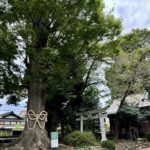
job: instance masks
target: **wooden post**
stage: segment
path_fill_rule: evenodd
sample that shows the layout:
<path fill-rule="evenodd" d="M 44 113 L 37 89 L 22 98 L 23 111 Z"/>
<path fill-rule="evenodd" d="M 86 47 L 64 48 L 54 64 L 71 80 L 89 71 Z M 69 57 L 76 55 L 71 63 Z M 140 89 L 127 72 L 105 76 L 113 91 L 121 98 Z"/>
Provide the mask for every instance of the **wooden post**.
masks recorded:
<path fill-rule="evenodd" d="M 114 133 L 115 139 L 118 140 L 119 131 L 118 130 L 118 126 L 119 128 L 118 123 L 118 119 L 117 115 L 115 115 L 115 119 L 114 124 L 115 128 Z"/>
<path fill-rule="evenodd" d="M 133 140 L 133 137 L 131 129 L 131 121 L 129 121 L 129 129 L 130 135 L 130 139 Z"/>
<path fill-rule="evenodd" d="M 83 116 L 84 115 L 80 114 L 80 132 L 83 133 Z"/>
<path fill-rule="evenodd" d="M 100 127 L 101 135 L 101 142 L 104 141 L 108 140 L 107 139 L 106 136 L 106 132 L 104 122 L 104 118 L 105 117 L 101 116 L 100 111 L 98 115 L 99 115 L 99 118 Z"/>

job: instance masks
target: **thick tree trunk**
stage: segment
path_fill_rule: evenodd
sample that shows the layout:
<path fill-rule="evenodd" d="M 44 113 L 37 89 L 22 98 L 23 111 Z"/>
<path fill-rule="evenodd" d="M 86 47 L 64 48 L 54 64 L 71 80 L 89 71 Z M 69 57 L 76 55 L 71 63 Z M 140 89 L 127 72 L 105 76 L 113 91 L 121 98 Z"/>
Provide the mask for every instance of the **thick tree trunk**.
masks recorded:
<path fill-rule="evenodd" d="M 21 145 L 25 145 L 25 149 L 23 150 L 45 150 L 50 149 L 50 142 L 45 129 L 44 130 L 39 127 L 37 123 L 35 127 L 33 130 L 30 130 L 26 127 L 25 131 L 23 132 L 22 137 Z M 41 84 L 39 80 L 39 83 L 30 83 L 29 93 L 28 110 L 34 110 L 32 111 L 36 113 L 34 114 L 40 114 L 41 111 L 45 111 L 45 98 L 44 91 L 42 82 Z M 29 120 L 28 123 L 30 127 L 33 127 L 34 121 Z M 40 121 L 40 124 L 43 126 L 45 122 L 45 119 L 44 121 Z M 29 137 L 31 138 L 28 138 Z"/>
<path fill-rule="evenodd" d="M 39 56 L 42 52 L 44 47 L 46 47 L 47 42 L 48 38 L 47 29 L 45 26 L 40 26 L 43 22 L 38 19 L 37 21 L 36 18 L 33 21 L 33 25 L 35 29 L 39 31 L 36 35 L 36 42 L 33 41 L 33 48 L 35 51 L 28 56 L 30 61 L 29 65 L 27 67 L 30 77 L 28 85 L 28 104 L 27 111 L 32 110 L 35 114 L 39 114 L 42 112 L 40 111 L 45 111 L 46 91 L 44 86 L 46 81 L 43 81 L 43 78 L 40 72 L 41 62 L 39 61 L 37 56 Z M 21 136 L 16 143 L 18 143 L 6 148 L 1 148 L 4 150 L 50 150 L 50 140 L 46 131 L 46 129 L 41 129 L 38 124 L 37 122 L 35 126 L 35 127 L 34 126 L 36 120 L 32 120 L 28 118 L 28 124 L 26 121 L 26 125 L 24 130 Z M 40 125 L 43 127 L 45 122 L 45 120 L 38 120 Z M 27 127 L 33 127 L 35 128 L 32 129 L 32 130 Z"/>
<path fill-rule="evenodd" d="M 44 130 L 40 128 L 38 124 L 36 124 L 35 128 L 31 130 L 27 128 L 27 124 L 26 122 L 26 126 L 21 136 L 18 140 L 18 143 L 8 148 L 3 148 L 3 150 L 50 150 L 50 141 L 48 137 L 47 133 L 45 129 Z M 40 114 L 41 111 L 45 110 L 45 100 L 43 92 L 43 86 L 40 82 L 38 83 L 33 82 L 35 83 L 30 83 L 29 93 L 28 110 L 33 110 L 36 114 Z M 28 122 L 29 126 L 32 127 L 33 127 L 34 123 L 36 122 L 29 119 Z M 40 121 L 40 123 L 43 127 L 44 124 L 44 121 Z"/>

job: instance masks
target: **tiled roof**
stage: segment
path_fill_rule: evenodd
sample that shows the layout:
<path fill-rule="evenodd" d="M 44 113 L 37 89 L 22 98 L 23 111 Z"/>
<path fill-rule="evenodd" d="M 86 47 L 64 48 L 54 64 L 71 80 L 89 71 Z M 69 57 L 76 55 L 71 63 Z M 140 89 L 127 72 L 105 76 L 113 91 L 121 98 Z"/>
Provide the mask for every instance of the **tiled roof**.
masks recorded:
<path fill-rule="evenodd" d="M 132 105 L 136 106 L 136 105 L 141 108 L 144 107 L 149 107 L 150 105 L 150 100 L 148 98 L 148 94 L 137 94 L 133 95 L 127 96 L 125 101 L 128 105 Z M 108 108 L 107 107 L 106 114 L 109 115 L 117 114 L 117 113 L 120 107 L 121 101 L 120 99 L 115 99 L 115 101 L 114 99 Z"/>
<path fill-rule="evenodd" d="M 19 119 L 23 119 L 21 117 L 17 115 L 12 111 L 10 112 L 8 112 L 0 115 L 2 119 L 3 118 L 4 119 L 6 117 L 10 115 L 12 115 L 18 118 Z"/>
<path fill-rule="evenodd" d="M 112 104 L 109 104 L 111 105 L 107 108 L 106 113 L 108 115 L 118 114 L 117 113 L 120 106 L 121 101 L 119 100 L 113 100 Z"/>
<path fill-rule="evenodd" d="M 19 115 L 21 118 L 25 118 L 26 114 L 26 110 L 22 110 L 24 111 L 21 111 Z"/>
<path fill-rule="evenodd" d="M 138 106 L 141 108 L 145 107 L 149 107 L 150 105 L 150 100 L 146 99 L 141 99 Z"/>

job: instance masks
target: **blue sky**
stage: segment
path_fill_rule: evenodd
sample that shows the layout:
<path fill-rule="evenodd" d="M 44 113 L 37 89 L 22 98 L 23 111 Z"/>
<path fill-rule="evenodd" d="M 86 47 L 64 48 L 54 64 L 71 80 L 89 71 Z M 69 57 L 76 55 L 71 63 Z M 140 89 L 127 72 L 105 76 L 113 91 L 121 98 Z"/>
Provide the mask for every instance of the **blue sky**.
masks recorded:
<path fill-rule="evenodd" d="M 108 13 L 110 12 L 118 18 L 121 18 L 123 22 L 123 33 L 127 33 L 131 31 L 132 29 L 141 28 L 146 28 L 150 29 L 150 0 L 104 0 L 105 6 L 105 12 Z M 21 110 L 24 110 L 26 105 L 24 101 L 20 103 L 20 105 L 16 107 L 17 106 L 7 105 L 5 103 L 5 99 L 1 100 L 0 99 L 0 104 L 4 104 L 2 105 L 4 106 L 0 107 L 0 114 L 5 112 L 12 111 L 13 111 L 18 114 Z"/>
<path fill-rule="evenodd" d="M 112 14 L 113 14 L 118 18 L 122 18 L 123 24 L 123 33 L 127 33 L 131 31 L 132 29 L 141 28 L 146 28 L 150 29 L 150 0 L 104 0 L 105 5 L 106 7 L 105 11 L 107 12 L 111 12 L 109 11 L 112 10 Z"/>
<path fill-rule="evenodd" d="M 21 113 L 20 112 L 20 111 L 25 110 L 26 110 L 26 101 L 28 100 L 24 100 L 19 103 L 20 104 L 16 106 L 12 105 L 7 105 L 6 102 L 6 98 L 2 98 L 4 99 L 0 99 L 0 104 L 2 104 L 2 106 L 0 106 L 0 114 L 5 113 L 11 111 L 13 111 L 17 114 Z"/>

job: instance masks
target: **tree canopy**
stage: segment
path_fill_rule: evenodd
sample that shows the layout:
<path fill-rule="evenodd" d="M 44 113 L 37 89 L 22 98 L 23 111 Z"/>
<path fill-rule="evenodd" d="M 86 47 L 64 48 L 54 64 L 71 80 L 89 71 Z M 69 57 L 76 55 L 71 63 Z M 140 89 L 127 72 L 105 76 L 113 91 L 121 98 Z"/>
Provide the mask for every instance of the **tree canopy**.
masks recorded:
<path fill-rule="evenodd" d="M 149 58 L 150 50 L 149 39 L 150 33 L 148 30 L 144 29 L 145 30 L 133 30 L 133 32 L 123 36 L 118 39 L 118 40 L 120 47 L 120 52 L 112 58 L 113 63 L 106 73 L 106 77 L 108 80 L 108 86 L 109 86 L 111 90 L 112 98 L 120 98 L 124 101 L 126 97 L 127 96 L 131 94 L 142 93 L 144 93 L 144 90 L 148 90 L 146 91 L 149 92 L 149 87 L 150 65 Z"/>
<path fill-rule="evenodd" d="M 0 91 L 1 96 L 7 95 L 11 95 L 10 102 L 14 102 L 20 98 L 27 95 L 28 97 L 28 111 L 31 110 L 38 114 L 45 110 L 46 101 L 55 95 L 63 95 L 60 99 L 64 105 L 69 100 L 75 95 L 73 106 L 74 106 L 76 102 L 84 93 L 85 86 L 90 84 L 91 80 L 89 80 L 90 74 L 89 70 L 93 70 L 93 64 L 91 69 L 88 68 L 88 62 L 94 62 L 101 59 L 109 54 L 109 47 L 104 44 L 110 42 L 120 34 L 121 28 L 121 21 L 116 19 L 111 14 L 104 14 L 103 10 L 104 6 L 102 0 L 62 0 L 53 1 L 55 0 L 7 0 L 0 2 L 0 24 L 1 28 L 0 41 L 1 46 L 0 51 L 2 55 L 0 58 L 0 67 L 1 71 L 0 82 L 1 82 Z M 33 130 L 25 129 L 20 140 L 19 144 L 12 148 L 16 150 L 20 147 L 25 150 L 37 149 L 48 150 L 50 144 L 45 132 L 45 130 L 41 130 L 37 125 Z M 34 122 L 29 119 L 28 125 L 33 126 Z M 41 121 L 41 125 L 45 123 Z M 27 140 L 29 136 L 31 140 Z M 54 103 L 50 101 L 52 105 Z"/>

